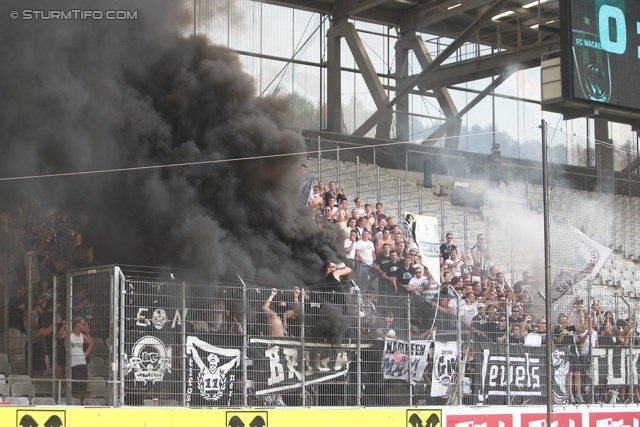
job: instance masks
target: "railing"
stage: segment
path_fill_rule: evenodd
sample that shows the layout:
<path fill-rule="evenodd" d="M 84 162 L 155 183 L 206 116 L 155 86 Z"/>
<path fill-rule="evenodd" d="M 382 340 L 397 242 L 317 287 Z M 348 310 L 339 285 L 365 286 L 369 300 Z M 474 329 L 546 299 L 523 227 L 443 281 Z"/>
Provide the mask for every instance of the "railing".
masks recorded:
<path fill-rule="evenodd" d="M 401 285 L 397 293 L 390 283 L 375 275 L 378 292 L 370 290 L 371 280 L 362 291 L 353 282 L 303 287 L 284 286 L 276 291 L 262 283 L 241 279 L 215 283 L 189 282 L 166 275 L 123 274 L 116 265 L 69 272 L 66 282 L 56 279 L 53 291 L 74 310 L 84 292 L 92 307 L 90 331 L 94 344 L 87 361 L 88 378 L 76 379 L 69 369 L 60 377 L 54 368 L 49 374 L 31 375 L 31 382 L 41 384 L 39 395 L 52 395 L 57 403 L 72 404 L 87 398 L 86 404 L 118 406 L 166 405 L 204 407 L 284 405 L 291 406 L 337 406 L 496 405 L 545 404 L 547 396 L 546 377 L 551 368 L 545 357 L 544 303 L 534 288 L 517 297 L 501 286 L 473 289 L 443 286 L 407 292 Z M 591 362 L 583 376 L 585 401 L 598 402 L 606 390 L 601 379 L 606 379 L 609 388 L 638 385 L 636 369 L 609 370 L 612 357 L 631 368 L 640 350 L 632 345 L 627 348 L 591 348 Z M 553 344 L 555 373 L 566 367 L 570 344 Z M 565 404 L 568 398 L 564 376 L 554 375 L 554 404 Z M 470 293 L 479 295 L 487 319 L 472 317 L 480 308 Z M 69 351 L 64 359 L 48 359 L 70 367 Z M 69 339 L 54 341 L 69 350 Z M 515 327 L 529 329 L 525 337 Z M 74 328 L 59 328 L 71 334 Z M 59 311 L 72 318 L 68 309 Z"/>

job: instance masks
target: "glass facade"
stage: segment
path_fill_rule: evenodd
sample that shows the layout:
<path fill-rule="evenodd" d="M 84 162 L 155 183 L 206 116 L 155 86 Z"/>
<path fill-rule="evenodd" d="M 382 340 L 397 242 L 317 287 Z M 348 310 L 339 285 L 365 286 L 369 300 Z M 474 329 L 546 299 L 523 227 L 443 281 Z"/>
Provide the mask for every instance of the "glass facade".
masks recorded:
<path fill-rule="evenodd" d="M 327 75 L 326 70 L 327 53 L 326 36 L 330 24 L 328 15 L 247 0 L 210 1 L 206 0 L 184 0 L 185 9 L 192 15 L 183 31 L 186 35 L 195 34 L 205 36 L 212 42 L 237 51 L 245 71 L 255 78 L 257 95 L 290 96 L 293 110 L 291 128 L 317 130 L 326 128 Z M 490 95 L 480 102 L 462 117 L 459 148 L 467 151 L 489 153 L 492 142 L 500 143 L 504 156 L 534 160 L 541 158 L 539 126 L 542 119 L 569 135 L 580 137 L 557 143 L 561 161 L 578 166 L 587 166 L 591 160 L 588 152 L 594 144 L 593 119 L 584 118 L 565 121 L 560 114 L 542 111 L 540 100 L 540 68 L 534 68 L 515 72 Z M 413 52 L 409 53 L 406 64 L 396 64 L 395 45 L 400 38 L 395 28 L 359 21 L 352 22 L 389 100 L 395 97 L 395 74 L 399 67 L 406 67 L 409 75 L 419 74 L 421 67 Z M 341 93 L 343 133 L 352 133 L 376 111 L 375 104 L 346 41 L 341 39 Z M 432 92 L 423 94 L 411 93 L 408 101 L 409 127 L 408 140 L 418 142 L 426 138 L 445 121 L 445 114 Z M 475 98 L 493 79 L 486 78 L 452 86 L 449 93 L 458 111 Z M 481 40 L 474 40 L 463 45 L 445 61 L 445 65 L 495 54 L 499 49 L 483 44 Z M 610 137 L 614 145 L 638 152 L 638 135 L 627 125 L 610 123 Z M 421 35 L 432 58 L 436 58 L 453 40 L 426 34 Z M 396 118 L 394 113 L 390 134 L 391 139 L 396 138 Z M 376 136 L 374 128 L 365 136 Z M 444 139 L 437 143 L 444 146 Z"/>

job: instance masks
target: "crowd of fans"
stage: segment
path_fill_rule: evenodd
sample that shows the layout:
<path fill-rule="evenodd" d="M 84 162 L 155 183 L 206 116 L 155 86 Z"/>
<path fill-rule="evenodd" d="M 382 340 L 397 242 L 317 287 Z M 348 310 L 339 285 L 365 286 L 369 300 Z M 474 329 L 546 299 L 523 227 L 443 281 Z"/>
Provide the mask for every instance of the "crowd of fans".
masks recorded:
<path fill-rule="evenodd" d="M 521 280 L 509 283 L 496 264 L 504 264 L 495 259 L 484 234 L 478 234 L 476 242 L 467 250 L 457 247 L 454 234 L 449 231 L 440 246 L 440 271 L 430 271 L 421 261 L 419 250 L 407 226 L 384 213 L 384 206 L 380 202 L 373 207 L 356 198 L 350 208 L 344 190 L 331 181 L 327 191 L 323 182 L 318 182 L 308 205 L 315 209 L 318 226 L 323 227 L 330 223 L 338 225 L 345 232 L 344 249 L 348 267 L 341 279 L 354 278 L 364 295 L 360 316 L 366 331 L 378 338 L 386 337 L 419 339 L 429 336 L 438 326 L 446 331 L 456 330 L 460 320 L 464 352 L 468 360 L 480 360 L 481 347 L 491 343 L 540 347 L 546 346 L 547 319 L 545 315 L 545 302 L 539 291 L 544 291 L 543 285 L 528 269 L 522 272 Z M 553 346 L 566 352 L 570 368 L 565 385 L 569 403 L 582 404 L 588 400 L 587 394 L 593 395 L 594 403 L 640 402 L 639 387 L 607 385 L 606 367 L 600 367 L 599 386 L 592 390 L 588 388 L 592 348 L 607 348 L 614 353 L 614 371 L 620 368 L 621 349 L 640 345 L 635 325 L 635 313 L 628 319 L 615 319 L 611 310 L 603 313 L 595 297 L 587 304 L 576 294 L 568 315 L 561 313 L 552 328 Z M 471 402 L 479 384 L 473 363 L 466 363 L 473 373 L 465 373 L 472 379 L 467 402 Z M 410 331 L 390 327 L 394 321 L 401 326 L 406 322 L 406 300 L 410 300 Z M 326 271 L 328 277 L 334 275 L 336 265 Z M 603 364 L 606 358 L 599 358 Z"/>
<path fill-rule="evenodd" d="M 0 236 L 4 285 L 10 289 L 8 304 L 8 347 L 6 351 L 11 358 L 14 373 L 23 373 L 30 358 L 33 375 L 41 375 L 55 364 L 58 379 L 63 377 L 66 360 L 65 344 L 66 330 L 64 286 L 58 286 L 58 299 L 54 302 L 53 277 L 65 274 L 67 270 L 91 266 L 93 262 L 93 249 L 87 232 L 89 225 L 87 212 L 80 205 L 61 210 L 32 201 L 0 211 Z M 73 300 L 74 315 L 91 317 L 92 306 L 88 299 L 76 294 Z M 53 352 L 53 340 L 55 336 L 57 340 L 55 358 Z M 53 319 L 54 303 L 57 309 L 57 318 Z M 49 367 L 45 363 L 48 357 Z M 30 336 L 31 343 L 26 343 Z"/>
<path fill-rule="evenodd" d="M 195 310 L 188 330 L 204 337 L 211 334 L 286 336 L 302 336 L 300 315 L 312 312 L 315 303 L 332 302 L 348 319 L 357 319 L 363 337 L 374 340 L 389 338 L 420 340 L 438 334 L 440 339 L 456 340 L 460 324 L 466 378 L 470 378 L 463 403 L 475 403 L 481 375 L 478 365 L 485 345 L 508 343 L 512 346 L 545 347 L 549 319 L 545 317 L 544 300 L 538 295 L 543 286 L 528 269 L 522 272 L 521 280 L 511 284 L 497 266 L 504 264 L 496 260 L 484 234 L 477 234 L 475 243 L 469 248 L 457 247 L 453 233 L 447 232 L 440 246 L 439 270 L 431 271 L 421 261 L 420 251 L 413 235 L 404 221 L 385 214 L 382 203 L 371 205 L 356 197 L 351 206 L 343 187 L 320 181 L 307 201 L 319 227 L 338 226 L 344 233 L 343 260 L 327 261 L 323 267 L 324 281 L 303 296 L 296 286 L 285 299 L 274 287 L 259 303 L 245 330 L 240 322 L 241 314 L 235 302 L 223 298 L 210 300 L 205 306 Z M 12 293 L 9 302 L 9 354 L 26 354 L 31 347 L 34 375 L 45 372 L 45 355 L 55 363 L 57 378 L 64 378 L 66 326 L 64 298 L 57 298 L 58 319 L 53 319 L 52 278 L 71 269 L 92 266 L 93 249 L 88 236 L 88 214 L 80 207 L 58 210 L 32 202 L 0 213 L 0 229 L 5 257 L 4 266 Z M 620 370 L 620 350 L 639 343 L 635 326 L 635 314 L 628 319 L 615 319 L 612 311 L 603 312 L 595 298 L 588 304 L 576 296 L 567 315 L 561 313 L 552 327 L 553 346 L 565 349 L 571 368 L 565 383 L 570 403 L 581 404 L 587 400 L 586 385 L 589 373 L 590 353 L 594 347 L 616 350 L 614 365 Z M 607 376 L 599 378 L 599 386 L 591 392 L 597 402 L 640 401 L 640 390 L 636 387 L 606 384 Z M 74 319 L 80 319 L 78 327 L 91 331 L 92 303 L 80 286 L 72 300 Z M 359 288 L 360 302 L 344 285 L 346 279 L 352 279 Z M 34 293 L 31 308 L 26 293 L 31 289 Z M 58 341 L 56 356 L 52 352 L 54 335 Z M 427 369 L 423 385 L 428 388 L 430 377 Z M 272 398 L 282 403 L 281 395 Z M 27 345 L 27 336 L 31 336 L 31 345 Z M 144 325 L 136 318 L 135 325 Z M 372 357 L 374 365 L 380 358 Z"/>

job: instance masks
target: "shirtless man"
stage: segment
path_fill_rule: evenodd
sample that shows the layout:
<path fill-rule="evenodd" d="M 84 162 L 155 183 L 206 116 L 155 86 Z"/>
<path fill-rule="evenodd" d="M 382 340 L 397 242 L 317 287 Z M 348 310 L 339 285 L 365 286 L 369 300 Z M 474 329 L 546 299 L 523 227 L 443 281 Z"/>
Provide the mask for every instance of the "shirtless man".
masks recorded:
<path fill-rule="evenodd" d="M 379 255 L 384 252 L 383 248 L 385 244 L 389 245 L 389 250 L 395 250 L 395 242 L 390 236 L 390 230 L 386 229 L 382 232 L 382 236 L 375 240 L 376 248 L 376 254 Z"/>
<path fill-rule="evenodd" d="M 270 307 L 271 302 L 278 292 L 277 288 L 272 288 L 269 296 L 263 305 L 263 310 L 267 315 L 267 322 L 270 336 L 282 337 L 287 336 L 286 325 L 287 320 L 298 315 L 298 308 L 300 291 L 298 288 L 294 288 L 294 308 L 285 311 L 281 319 Z"/>

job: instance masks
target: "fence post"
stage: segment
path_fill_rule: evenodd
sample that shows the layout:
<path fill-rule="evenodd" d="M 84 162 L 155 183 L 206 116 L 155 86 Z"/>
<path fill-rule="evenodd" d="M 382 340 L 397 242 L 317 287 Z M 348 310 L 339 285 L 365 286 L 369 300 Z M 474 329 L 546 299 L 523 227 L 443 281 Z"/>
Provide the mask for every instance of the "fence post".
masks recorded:
<path fill-rule="evenodd" d="M 397 178 L 398 188 L 398 207 L 397 218 L 400 218 L 401 216 L 402 195 L 401 190 L 401 178 L 399 177 Z"/>
<path fill-rule="evenodd" d="M 421 215 L 422 215 L 422 203 L 423 205 L 422 196 L 422 188 L 419 188 L 418 193 L 419 197 L 418 204 L 419 202 L 418 210 L 418 214 Z"/>
<path fill-rule="evenodd" d="M 32 331 L 31 320 L 32 322 L 32 311 L 34 306 L 33 295 L 33 285 L 32 281 L 33 277 L 34 257 L 31 253 L 28 257 L 28 262 L 29 268 L 27 276 L 28 285 L 27 289 L 28 293 L 28 308 L 27 306 L 28 320 L 26 326 L 25 324 L 27 339 L 27 373 L 31 378 L 33 375 L 32 368 L 33 354 Z M 34 259 L 37 263 L 37 258 Z"/>
<path fill-rule="evenodd" d="M 412 374 L 412 365 L 411 354 L 412 356 L 411 345 L 411 294 L 407 294 L 407 318 L 408 338 L 408 375 L 409 397 L 409 406 L 413 406 L 413 397 Z"/>
<path fill-rule="evenodd" d="M 377 198 L 376 202 L 380 202 L 380 168 L 381 167 L 377 166 Z"/>
<path fill-rule="evenodd" d="M 356 158 L 356 197 L 360 197 L 360 158 L 358 155 Z"/>
<path fill-rule="evenodd" d="M 108 334 L 111 345 L 107 347 L 109 350 L 107 354 L 108 358 L 109 378 L 106 379 L 111 382 L 106 385 L 111 389 L 111 404 L 116 407 L 121 406 L 118 397 L 119 378 L 118 365 L 119 355 L 117 345 L 118 341 L 119 317 L 120 295 L 118 283 L 119 283 L 119 268 L 115 265 L 111 273 L 111 300 L 113 303 L 109 305 L 109 322 L 110 329 Z"/>
<path fill-rule="evenodd" d="M 8 311 L 9 289 L 8 273 L 9 271 L 9 241 L 13 239 L 10 238 L 5 239 L 4 258 L 4 301 L 4 348 L 8 355 L 9 353 L 9 335 L 8 330 L 9 318 Z M 9 231 L 10 237 L 14 237 L 12 231 Z"/>
<path fill-rule="evenodd" d="M 445 227 L 444 200 L 441 200 L 441 204 L 440 202 L 441 207 L 441 211 L 440 215 L 441 217 L 440 221 L 441 225 L 441 240 L 445 241 Z"/>
<path fill-rule="evenodd" d="M 362 336 L 362 331 L 361 316 L 358 314 L 362 313 L 362 297 L 358 290 L 356 301 L 357 300 L 358 307 L 357 326 L 358 324 L 357 341 L 357 406 L 360 407 L 362 406 L 362 352 L 361 346 Z M 352 279 L 352 285 L 356 286 L 355 282 Z"/>
<path fill-rule="evenodd" d="M 52 288 L 52 297 L 53 307 L 52 318 L 53 328 L 51 333 L 52 335 L 52 347 L 51 352 L 52 356 L 50 361 L 50 365 L 52 368 L 52 382 L 51 387 L 52 391 L 52 395 L 55 399 L 56 395 L 57 397 L 55 383 L 56 385 L 57 349 L 57 334 L 59 327 L 57 321 L 59 313 L 58 314 L 57 300 L 58 294 L 57 290 L 58 282 L 58 277 L 53 275 Z"/>
<path fill-rule="evenodd" d="M 321 138 L 322 137 L 318 136 L 317 141 L 318 150 L 317 148 L 318 174 L 318 181 L 320 181 L 322 179 L 321 174 L 321 158 L 322 154 L 321 147 Z"/>
<path fill-rule="evenodd" d="M 119 344 L 117 347 L 114 342 L 112 347 L 119 350 L 119 360 L 120 372 L 119 376 L 120 382 L 120 390 L 119 403 L 122 407 L 124 405 L 125 387 L 125 307 L 126 279 L 122 271 L 118 268 L 119 282 L 120 287 L 118 290 L 120 296 L 119 303 L 120 312 L 119 319 Z"/>
<path fill-rule="evenodd" d="M 302 363 L 302 367 L 303 374 L 301 377 L 301 383 L 302 405 L 303 407 L 306 406 L 306 391 L 305 378 L 304 371 L 306 368 L 305 343 L 305 313 L 304 311 L 305 291 L 303 287 L 300 294 L 300 306 L 299 304 L 301 315 L 300 313 L 301 327 L 300 331 L 301 339 Z M 246 391 L 245 394 L 246 397 Z"/>
<path fill-rule="evenodd" d="M 339 188 L 340 184 L 340 149 L 339 145 L 337 145 L 336 152 L 336 182 Z"/>
<path fill-rule="evenodd" d="M 242 366 L 243 388 L 243 403 L 244 407 L 248 407 L 248 401 L 247 366 L 247 362 L 248 358 L 247 353 L 248 344 L 247 339 L 247 309 L 248 305 L 247 300 L 247 294 L 248 290 L 246 284 L 239 274 L 237 276 L 240 281 L 242 285 L 242 294 L 243 304 L 242 317 L 243 329 L 242 338 L 243 342 L 242 347 Z"/>
<path fill-rule="evenodd" d="M 181 327 L 182 341 L 183 347 L 186 343 L 186 317 L 187 319 L 186 312 L 187 309 L 186 304 L 186 284 L 183 280 L 182 285 L 182 291 L 181 298 L 183 318 L 181 323 Z M 187 389 L 187 381 L 185 381 L 186 376 L 187 366 L 186 357 L 181 357 L 183 378 L 182 385 L 182 405 L 186 407 Z"/>
<path fill-rule="evenodd" d="M 71 354 L 70 339 L 72 331 L 73 311 L 72 288 L 73 290 L 73 275 L 68 273 L 67 272 L 66 283 L 66 297 L 67 323 L 65 343 L 66 353 L 66 363 L 65 376 L 67 381 L 66 396 L 66 403 L 71 404 L 72 393 L 71 395 L 72 388 L 71 361 Z"/>
<path fill-rule="evenodd" d="M 464 241 L 463 239 L 464 247 L 464 252 L 469 251 L 468 240 L 468 212 L 465 211 L 464 214 L 463 230 L 464 234 Z"/>

